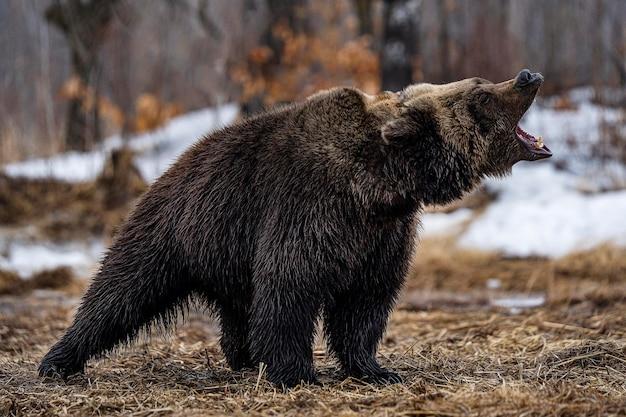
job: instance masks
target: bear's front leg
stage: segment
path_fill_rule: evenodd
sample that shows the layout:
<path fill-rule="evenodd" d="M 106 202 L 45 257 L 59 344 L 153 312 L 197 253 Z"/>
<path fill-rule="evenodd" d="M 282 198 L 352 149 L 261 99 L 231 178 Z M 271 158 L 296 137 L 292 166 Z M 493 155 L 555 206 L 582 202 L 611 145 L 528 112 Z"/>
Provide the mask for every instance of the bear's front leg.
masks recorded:
<path fill-rule="evenodd" d="M 248 338 L 248 320 L 249 322 L 247 299 L 241 300 L 236 299 L 232 300 L 219 300 L 217 304 L 221 327 L 221 335 L 220 342 L 222 350 L 228 364 L 233 371 L 239 371 L 246 368 L 253 368 L 254 364 L 250 354 Z"/>
<path fill-rule="evenodd" d="M 267 367 L 267 379 L 276 385 L 285 388 L 293 387 L 301 383 L 312 384 L 318 384 L 313 365 L 312 347 L 314 336 L 315 323 L 319 309 L 319 304 L 316 298 L 307 292 L 302 282 L 297 286 L 298 280 L 295 276 L 278 280 L 264 279 L 257 281 L 261 283 L 255 292 L 252 309 L 250 327 L 250 348 L 253 360 L 257 363 L 264 363 Z"/>
<path fill-rule="evenodd" d="M 399 375 L 380 366 L 376 358 L 376 354 L 378 346 L 386 327 L 389 313 L 393 307 L 395 298 L 395 290 L 376 290 L 362 286 L 357 289 L 355 285 L 354 291 L 347 291 L 335 299 L 333 304 L 325 307 L 324 315 L 325 331 L 329 346 L 347 375 L 367 382 L 385 384 L 403 382 Z"/>

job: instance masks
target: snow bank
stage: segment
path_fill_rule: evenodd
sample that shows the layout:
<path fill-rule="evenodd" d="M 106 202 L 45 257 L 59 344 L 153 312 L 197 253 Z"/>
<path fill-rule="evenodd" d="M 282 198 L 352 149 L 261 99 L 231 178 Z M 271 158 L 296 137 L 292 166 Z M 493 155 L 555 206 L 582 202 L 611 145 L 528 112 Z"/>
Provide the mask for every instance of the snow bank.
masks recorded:
<path fill-rule="evenodd" d="M 584 194 L 576 188 L 578 179 L 575 175 L 557 170 L 551 163 L 535 163 L 535 165 L 525 164 L 514 167 L 512 176 L 502 180 L 488 181 L 488 188 L 498 193 L 498 197 L 479 218 L 473 222 L 459 240 L 460 246 L 490 250 L 501 251 L 509 255 L 520 256 L 536 255 L 558 257 L 576 250 L 588 248 L 607 242 L 626 245 L 626 191 L 596 194 Z"/>
<path fill-rule="evenodd" d="M 233 121 L 238 112 L 237 106 L 233 104 L 214 109 L 206 109 L 186 114 L 173 119 L 160 129 L 149 133 L 136 136 L 129 140 L 129 146 L 138 152 L 137 163 L 139 170 L 147 181 L 153 181 L 190 145 L 209 132 Z M 105 140 L 100 149 L 91 152 L 83 153 L 70 152 L 47 158 L 34 159 L 6 165 L 4 169 L 7 174 L 13 176 L 22 176 L 30 178 L 52 178 L 72 182 L 77 182 L 94 180 L 101 171 L 108 152 L 121 146 L 123 142 L 120 136 L 114 136 Z"/>
<path fill-rule="evenodd" d="M 176 159 L 181 154 L 191 145 L 203 136 L 210 132 L 234 121 L 239 111 L 237 105 L 227 105 L 216 109 L 207 109 L 185 115 L 174 119 L 162 129 L 155 132 L 142 135 L 132 140 L 130 146 L 138 152 L 137 165 L 144 178 L 150 183 L 159 177 Z"/>
<path fill-rule="evenodd" d="M 559 161 L 564 163 L 568 170 L 580 176 L 580 181 L 584 181 L 587 189 L 592 190 L 609 189 L 613 187 L 615 178 L 626 178 L 626 167 L 619 161 L 595 160 L 591 158 L 593 145 L 598 143 L 601 137 L 601 128 L 604 123 L 612 124 L 620 121 L 622 116 L 620 109 L 600 106 L 592 103 L 593 90 L 589 88 L 579 88 L 571 91 L 568 96 L 570 100 L 576 107 L 570 110 L 556 110 L 550 106 L 554 104 L 554 99 L 550 98 L 541 100 L 534 104 L 521 121 L 522 128 L 536 135 L 541 135 L 555 155 L 550 159 L 552 163 Z"/>

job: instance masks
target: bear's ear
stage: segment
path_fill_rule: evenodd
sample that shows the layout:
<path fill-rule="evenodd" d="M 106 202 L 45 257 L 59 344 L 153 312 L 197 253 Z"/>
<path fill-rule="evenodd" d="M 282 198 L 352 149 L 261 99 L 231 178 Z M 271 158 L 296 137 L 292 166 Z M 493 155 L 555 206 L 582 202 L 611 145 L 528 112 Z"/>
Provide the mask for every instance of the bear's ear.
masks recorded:
<path fill-rule="evenodd" d="M 410 100 L 404 104 L 403 108 L 399 115 L 390 120 L 383 125 L 381 129 L 381 137 L 386 144 L 414 139 L 420 136 L 436 134 L 436 128 L 435 107 L 429 98 L 421 98 Z"/>
<path fill-rule="evenodd" d="M 408 118 L 403 115 L 384 124 L 381 130 L 381 136 L 386 145 L 403 140 L 410 139 L 410 137 L 416 134 L 417 132 L 415 124 Z"/>

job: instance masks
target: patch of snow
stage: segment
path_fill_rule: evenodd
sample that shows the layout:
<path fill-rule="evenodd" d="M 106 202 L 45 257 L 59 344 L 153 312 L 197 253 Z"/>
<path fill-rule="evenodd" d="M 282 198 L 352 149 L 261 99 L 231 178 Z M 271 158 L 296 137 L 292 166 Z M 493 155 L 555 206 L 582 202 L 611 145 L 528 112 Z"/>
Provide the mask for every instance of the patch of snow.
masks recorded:
<path fill-rule="evenodd" d="M 542 135 L 548 146 L 553 150 L 566 150 L 566 141 L 571 138 L 577 139 L 582 145 L 595 143 L 599 138 L 599 127 L 603 121 L 613 122 L 619 120 L 621 113 L 619 109 L 614 109 L 601 106 L 588 102 L 583 102 L 578 104 L 576 109 L 570 110 L 558 110 L 543 106 L 541 102 L 532 106 L 521 121 L 521 127 L 535 135 Z"/>
<path fill-rule="evenodd" d="M 479 218 L 473 222 L 459 240 L 460 246 L 505 252 L 509 255 L 520 256 L 535 255 L 553 257 L 558 257 L 576 250 L 589 248 L 608 242 L 626 245 L 626 191 L 613 192 L 597 194 L 583 194 L 576 188 L 577 176 L 558 170 L 550 163 L 537 163 L 536 166 L 525 164 L 514 167 L 512 176 L 502 180 L 488 182 L 488 187 L 500 193 L 498 197 Z"/>
<path fill-rule="evenodd" d="M 72 268 L 77 274 L 87 275 L 99 261 L 104 251 L 104 245 L 101 241 L 83 242 L 75 242 L 60 244 L 45 242 L 12 241 L 5 246 L 0 254 L 0 268 L 18 273 L 21 277 L 28 278 L 34 273 L 49 269 L 65 266 Z"/>
<path fill-rule="evenodd" d="M 501 288 L 501 280 L 497 278 L 489 278 L 486 283 L 487 290 L 488 289 L 497 289 Z"/>
<path fill-rule="evenodd" d="M 173 120 L 160 130 L 142 135 L 129 142 L 132 149 L 138 152 L 137 165 L 145 180 L 151 182 L 157 179 L 186 149 L 205 135 L 216 129 L 234 121 L 239 111 L 237 105 L 227 105 L 216 109 L 207 109 L 187 114 Z"/>
<path fill-rule="evenodd" d="M 4 169 L 7 175 L 34 178 L 52 178 L 64 181 L 73 182 L 82 182 L 92 180 L 100 173 L 103 167 L 105 158 L 105 152 L 92 152 L 84 153 L 70 152 L 56 155 L 49 158 L 38 158 L 10 164 L 6 165 Z"/>
<path fill-rule="evenodd" d="M 421 220 L 423 233 L 422 234 L 423 236 L 427 236 L 450 235 L 459 232 L 462 225 L 468 221 L 472 217 L 473 211 L 465 208 L 463 209 L 459 209 L 449 213 L 427 213 L 422 216 Z"/>
<path fill-rule="evenodd" d="M 206 109 L 193 112 L 174 118 L 161 128 L 155 131 L 135 136 L 129 139 L 128 143 L 130 147 L 138 153 L 137 164 L 140 171 L 146 180 L 150 182 L 154 180 L 188 147 L 203 136 L 216 129 L 233 121 L 238 113 L 238 107 L 232 103 L 215 109 Z M 117 135 L 104 140 L 100 149 L 85 153 L 70 152 L 47 158 L 33 159 L 6 165 L 4 169 L 7 174 L 13 176 L 22 176 L 30 178 L 51 178 L 71 182 L 80 182 L 94 180 L 102 169 L 108 152 L 122 146 L 123 142 L 121 136 Z"/>
<path fill-rule="evenodd" d="M 569 110 L 555 109 L 551 107 L 554 103 L 554 99 L 550 98 L 538 100 L 529 110 L 520 123 L 523 129 L 537 136 L 541 135 L 544 139 L 546 144 L 554 153 L 551 162 L 563 162 L 568 170 L 582 177 L 587 177 L 589 189 L 611 189 L 616 178 L 626 178 L 626 168 L 621 161 L 612 161 L 593 159 L 592 147 L 600 141 L 603 123 L 619 124 L 623 116 L 622 110 L 593 104 L 590 100 L 593 96 L 593 90 L 588 88 L 580 88 L 569 93 L 570 102 L 575 103 L 576 108 Z"/>
<path fill-rule="evenodd" d="M 507 309 L 513 313 L 517 313 L 524 309 L 534 308 L 542 306 L 545 302 L 545 295 L 541 294 L 525 294 L 521 295 L 508 295 L 490 300 L 490 304 L 493 306 Z"/>

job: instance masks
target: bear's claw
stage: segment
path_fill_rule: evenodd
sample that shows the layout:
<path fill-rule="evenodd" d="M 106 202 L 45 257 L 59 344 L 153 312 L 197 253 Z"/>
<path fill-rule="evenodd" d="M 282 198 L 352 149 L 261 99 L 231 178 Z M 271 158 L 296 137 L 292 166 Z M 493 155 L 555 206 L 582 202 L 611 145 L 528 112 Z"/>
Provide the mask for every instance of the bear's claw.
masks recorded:
<path fill-rule="evenodd" d="M 272 381 L 276 386 L 281 386 L 283 390 L 287 390 L 295 387 L 302 384 L 303 385 L 320 386 L 322 385 L 316 376 L 309 376 L 306 378 L 291 378 L 279 381 Z"/>
<path fill-rule="evenodd" d="M 363 382 L 368 383 L 380 385 L 387 385 L 401 383 L 403 382 L 402 378 L 396 373 L 385 369 L 381 369 L 374 372 L 370 372 L 366 374 L 356 375 L 351 375 L 354 377 Z"/>
<path fill-rule="evenodd" d="M 72 375 L 83 372 L 82 368 L 75 367 L 66 365 L 62 365 L 54 363 L 53 362 L 44 360 L 40 365 L 38 369 L 38 373 L 40 377 L 57 379 L 61 379 L 65 381 Z"/>
<path fill-rule="evenodd" d="M 403 382 L 402 378 L 396 373 L 391 371 L 386 371 L 386 370 L 372 375 L 368 375 L 365 379 L 365 381 L 374 383 L 387 385 L 388 384 L 395 384 Z"/>
<path fill-rule="evenodd" d="M 321 385 L 315 374 L 314 370 L 311 369 L 298 372 L 284 372 L 274 373 L 270 372 L 268 375 L 268 380 L 275 385 L 285 390 L 289 389 L 301 384 L 312 385 Z"/>

